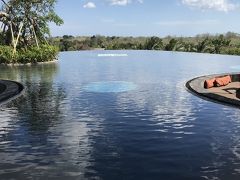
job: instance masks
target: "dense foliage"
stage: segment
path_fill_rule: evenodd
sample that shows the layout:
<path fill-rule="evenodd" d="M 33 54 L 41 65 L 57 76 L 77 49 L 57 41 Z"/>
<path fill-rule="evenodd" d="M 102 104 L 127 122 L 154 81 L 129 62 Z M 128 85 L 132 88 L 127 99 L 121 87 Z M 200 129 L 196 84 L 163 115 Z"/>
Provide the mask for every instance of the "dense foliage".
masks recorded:
<path fill-rule="evenodd" d="M 89 50 L 94 49 L 119 50 L 123 49 L 142 50 L 157 50 L 174 51 L 193 52 L 208 53 L 221 54 L 225 54 L 240 55 L 240 37 L 238 34 L 230 32 L 224 35 L 208 35 L 210 34 L 199 35 L 195 37 L 171 37 L 169 36 L 164 38 L 154 37 L 115 37 L 117 36 L 110 37 L 100 36 L 98 35 L 90 37 L 77 37 L 65 35 L 61 37 L 50 38 L 51 43 L 58 46 L 61 51 Z"/>
<path fill-rule="evenodd" d="M 27 46 L 37 42 L 35 41 L 37 40 L 41 42 L 44 42 L 45 36 L 50 34 L 48 22 L 53 22 L 58 25 L 62 25 L 63 21 L 54 11 L 54 7 L 57 0 L 11 0 L 7 1 L 1 0 L 3 2 L 1 7 L 2 11 L 0 19 L 3 24 L 2 28 L 3 27 L 1 35 L 2 39 L 1 43 L 5 45 L 11 45 L 13 41 L 13 37 L 17 37 L 19 34 L 19 46 Z"/>
<path fill-rule="evenodd" d="M 17 49 L 19 50 L 15 53 L 14 54 L 12 53 L 13 49 L 11 46 L 0 46 L 0 63 L 11 64 L 19 63 L 24 64 L 28 63 L 47 62 L 47 61 L 56 59 L 58 54 L 58 49 L 56 46 L 44 45 L 39 46 L 41 47 L 34 46 L 30 47 L 27 49 L 21 48 L 23 49 Z"/>
<path fill-rule="evenodd" d="M 0 33 L 0 63 L 24 63 L 42 61 L 50 61 L 56 58 L 56 52 L 57 48 L 52 46 L 48 46 L 47 38 L 50 34 L 49 27 L 49 22 L 53 22 L 57 25 L 61 25 L 63 21 L 54 11 L 54 7 L 56 3 L 56 0 L 0 0 L 1 11 L 0 12 L 0 22 L 1 26 Z"/>

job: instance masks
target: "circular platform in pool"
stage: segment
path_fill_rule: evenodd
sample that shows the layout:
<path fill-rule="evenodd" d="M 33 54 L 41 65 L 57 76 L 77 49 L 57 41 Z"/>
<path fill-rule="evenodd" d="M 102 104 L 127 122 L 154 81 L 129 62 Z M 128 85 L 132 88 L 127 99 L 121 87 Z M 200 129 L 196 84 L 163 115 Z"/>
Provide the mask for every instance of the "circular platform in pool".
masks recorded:
<path fill-rule="evenodd" d="M 210 75 L 198 77 L 188 81 L 186 84 L 186 86 L 190 92 L 194 94 L 207 100 L 230 106 L 234 106 L 235 107 L 240 108 L 240 97 L 239 93 L 240 85 L 240 74 L 236 73 L 232 73 L 234 74 L 220 74 Z M 204 84 L 205 80 L 211 79 L 214 78 L 226 76 L 226 75 L 230 75 L 231 79 L 231 83 L 227 85 L 219 87 L 213 87 L 208 89 L 204 88 Z"/>
<path fill-rule="evenodd" d="M 84 90 L 88 92 L 106 93 L 115 93 L 131 91 L 136 89 L 137 87 L 137 85 L 131 82 L 121 81 L 102 81 L 100 82 L 94 82 L 89 84 L 84 87 Z"/>

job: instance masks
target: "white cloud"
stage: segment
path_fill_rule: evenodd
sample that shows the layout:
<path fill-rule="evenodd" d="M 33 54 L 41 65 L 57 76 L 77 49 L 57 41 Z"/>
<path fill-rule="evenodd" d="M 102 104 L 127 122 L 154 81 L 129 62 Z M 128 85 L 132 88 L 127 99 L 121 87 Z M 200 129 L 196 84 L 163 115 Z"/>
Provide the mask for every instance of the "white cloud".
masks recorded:
<path fill-rule="evenodd" d="M 96 7 L 95 3 L 91 2 L 89 2 L 82 7 L 87 8 L 93 9 L 91 8 L 96 8 Z"/>
<path fill-rule="evenodd" d="M 191 7 L 203 9 L 203 10 L 208 9 L 212 9 L 214 10 L 227 12 L 232 10 L 236 9 L 238 5 L 230 2 L 229 0 L 182 0 L 182 2 L 183 4 Z"/>
<path fill-rule="evenodd" d="M 112 5 L 125 6 L 126 6 L 126 5 L 131 3 L 131 0 L 110 0 L 110 4 Z"/>
<path fill-rule="evenodd" d="M 216 25 L 220 23 L 218 20 L 200 20 L 196 21 L 182 20 L 179 20 L 175 21 L 164 21 L 153 23 L 160 26 L 169 26 L 167 27 L 171 26 L 169 27 L 176 26 L 207 26 Z"/>
<path fill-rule="evenodd" d="M 130 23 L 115 23 L 114 26 L 123 27 L 132 27 L 136 26 L 136 24 Z"/>
<path fill-rule="evenodd" d="M 110 4 L 110 5 L 121 6 L 125 6 L 132 3 L 133 1 L 139 3 L 141 3 L 142 5 L 143 1 L 144 0 L 109 0 Z"/>

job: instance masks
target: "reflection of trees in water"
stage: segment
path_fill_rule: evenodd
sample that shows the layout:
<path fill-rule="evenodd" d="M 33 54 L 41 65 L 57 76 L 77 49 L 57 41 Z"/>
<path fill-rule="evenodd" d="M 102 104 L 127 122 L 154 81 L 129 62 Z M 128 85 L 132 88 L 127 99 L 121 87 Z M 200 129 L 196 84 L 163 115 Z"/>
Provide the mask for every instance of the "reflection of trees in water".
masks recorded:
<path fill-rule="evenodd" d="M 22 179 L 27 179 L 28 175 L 37 174 L 40 176 L 44 176 L 45 170 L 40 171 L 44 174 L 39 174 L 40 170 L 37 169 L 46 166 L 53 168 L 53 159 L 59 159 L 60 150 L 59 146 L 62 146 L 55 139 L 57 135 L 51 132 L 51 127 L 57 126 L 58 122 L 60 125 L 60 120 L 63 120 L 65 107 L 64 102 L 63 102 L 66 96 L 65 89 L 59 84 L 55 82 L 55 78 L 58 68 L 56 64 L 44 64 L 44 65 L 9 67 L 4 66 L 1 70 L 0 74 L 0 78 L 16 80 L 24 84 L 26 88 L 24 95 L 3 107 L 4 114 L 1 113 L 0 120 L 4 122 L 4 127 L 0 127 L 0 141 L 4 143 L 0 144 L 0 149 L 6 150 L 6 153 L 2 155 L 2 161 L 0 164 L 0 168 L 2 172 L 6 172 L 18 169 L 18 171 L 15 175 Z"/>
<path fill-rule="evenodd" d="M 27 88 L 24 96 L 21 102 L 25 101 L 24 102 L 24 103 L 19 105 L 19 111 L 20 113 L 24 113 L 28 116 L 24 116 L 33 130 L 47 130 L 49 126 L 51 126 L 59 120 L 59 116 L 61 116 L 62 112 L 61 103 L 63 100 L 65 96 L 64 89 L 60 87 L 55 87 L 53 83 L 47 82 L 48 83 L 41 82 L 39 83 L 27 83 Z"/>
<path fill-rule="evenodd" d="M 61 103 L 65 97 L 64 88 L 53 82 L 58 69 L 57 64 L 53 63 L 49 64 L 45 64 L 29 66 L 24 66 L 6 67 L 5 65 L 1 72 L 0 77 L 6 79 L 16 80 L 24 84 L 25 88 L 26 87 L 24 96 L 14 102 L 13 104 L 18 110 L 20 117 L 28 124 L 30 129 L 34 131 L 46 131 L 53 124 L 57 122 L 62 113 Z"/>
<path fill-rule="evenodd" d="M 11 66 L 1 65 L 0 68 L 1 68 L 0 77 L 2 79 L 6 79 L 19 81 L 24 84 L 24 82 L 33 82 L 38 79 L 40 79 L 43 81 L 52 81 L 54 77 L 58 70 L 58 65 L 55 63 L 47 63 L 47 64 L 29 65 L 31 66 L 26 65 L 20 66 Z"/>

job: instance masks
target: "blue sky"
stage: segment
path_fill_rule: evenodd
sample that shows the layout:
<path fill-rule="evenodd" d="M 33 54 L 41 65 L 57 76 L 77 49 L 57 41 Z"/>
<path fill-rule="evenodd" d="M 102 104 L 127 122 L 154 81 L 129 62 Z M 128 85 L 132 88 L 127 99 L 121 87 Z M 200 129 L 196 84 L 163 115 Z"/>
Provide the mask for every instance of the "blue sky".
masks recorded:
<path fill-rule="evenodd" d="M 64 20 L 64 25 L 58 27 L 51 25 L 52 34 L 53 36 L 64 35 L 85 35 L 89 36 L 96 34 L 114 36 L 165 36 L 169 35 L 184 36 L 193 36 L 197 34 L 208 33 L 224 33 L 230 31 L 240 33 L 240 0 L 69 0 L 58 0 L 56 7 L 56 11 Z"/>

